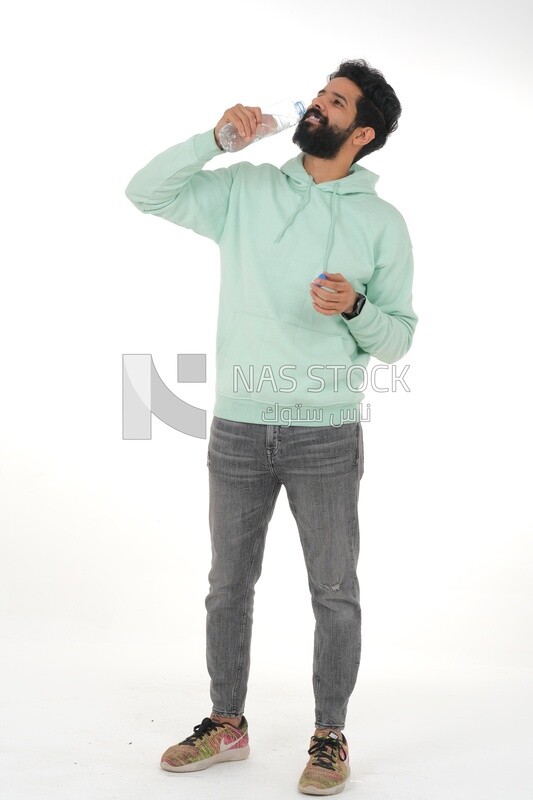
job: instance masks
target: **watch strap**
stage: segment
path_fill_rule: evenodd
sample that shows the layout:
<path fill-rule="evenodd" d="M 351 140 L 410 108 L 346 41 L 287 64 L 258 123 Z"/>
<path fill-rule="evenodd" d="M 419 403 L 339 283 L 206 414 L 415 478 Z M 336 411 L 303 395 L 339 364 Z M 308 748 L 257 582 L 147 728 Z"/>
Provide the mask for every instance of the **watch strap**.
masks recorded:
<path fill-rule="evenodd" d="M 348 320 L 352 319 L 356 317 L 360 314 L 363 307 L 366 301 L 366 296 L 362 294 L 358 293 L 358 296 L 354 304 L 353 308 L 351 312 L 341 312 L 343 317 Z"/>

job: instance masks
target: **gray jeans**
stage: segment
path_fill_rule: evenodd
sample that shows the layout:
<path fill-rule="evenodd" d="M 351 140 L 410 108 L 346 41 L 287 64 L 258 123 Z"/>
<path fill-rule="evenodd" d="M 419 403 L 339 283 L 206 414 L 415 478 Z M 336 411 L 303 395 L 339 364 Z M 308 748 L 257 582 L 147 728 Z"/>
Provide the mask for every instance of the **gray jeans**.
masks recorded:
<path fill-rule="evenodd" d="M 212 550 L 212 561 L 209 577 L 210 590 L 206 598 L 207 666 L 211 680 L 210 688 L 213 711 L 221 716 L 238 716 L 243 714 L 248 682 L 255 585 L 261 573 L 266 534 L 281 485 L 285 486 L 290 507 L 296 521 L 304 555 L 315 620 L 313 667 L 313 687 L 315 699 L 315 726 L 344 728 L 349 699 L 356 682 L 361 652 L 361 614 L 356 570 L 359 552 L 358 500 L 359 482 L 365 469 L 361 422 L 332 426 L 284 426 L 239 422 L 213 417 L 206 460 L 209 471 L 209 516 Z"/>

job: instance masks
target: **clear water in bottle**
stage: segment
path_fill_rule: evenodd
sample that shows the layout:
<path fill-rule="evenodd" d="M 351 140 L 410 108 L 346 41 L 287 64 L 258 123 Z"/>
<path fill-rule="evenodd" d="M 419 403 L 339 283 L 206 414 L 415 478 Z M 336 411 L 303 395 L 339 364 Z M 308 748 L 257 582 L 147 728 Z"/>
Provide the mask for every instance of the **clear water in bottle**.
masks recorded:
<path fill-rule="evenodd" d="M 280 132 L 297 124 L 307 109 L 302 101 L 295 101 L 287 100 L 268 107 L 262 114 L 261 123 L 256 126 L 255 137 L 251 140 L 247 140 L 241 137 L 234 125 L 229 123 L 222 127 L 218 133 L 218 137 L 221 147 L 228 152 L 236 152 L 254 142 Z"/>

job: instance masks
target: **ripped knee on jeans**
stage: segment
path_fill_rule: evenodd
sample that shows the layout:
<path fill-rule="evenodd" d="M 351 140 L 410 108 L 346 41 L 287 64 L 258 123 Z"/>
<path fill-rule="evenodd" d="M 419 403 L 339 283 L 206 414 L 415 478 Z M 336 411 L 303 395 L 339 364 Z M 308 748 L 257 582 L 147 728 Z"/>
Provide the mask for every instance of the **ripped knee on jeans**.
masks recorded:
<path fill-rule="evenodd" d="M 340 583 L 338 583 L 333 585 L 319 584 L 320 588 L 325 589 L 329 591 L 340 591 Z"/>

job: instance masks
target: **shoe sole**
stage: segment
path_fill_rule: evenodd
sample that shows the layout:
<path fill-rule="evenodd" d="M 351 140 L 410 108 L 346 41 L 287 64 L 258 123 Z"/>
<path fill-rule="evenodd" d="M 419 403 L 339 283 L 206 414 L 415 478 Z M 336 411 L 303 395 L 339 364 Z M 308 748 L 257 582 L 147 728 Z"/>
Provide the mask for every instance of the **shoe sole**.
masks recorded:
<path fill-rule="evenodd" d="M 313 795 L 319 795 L 323 796 L 336 794 L 341 792 L 345 789 L 346 783 L 350 774 L 350 769 L 346 776 L 345 781 L 337 786 L 323 789 L 310 785 L 302 787 L 298 784 L 298 788 L 301 793 Z"/>
<path fill-rule="evenodd" d="M 225 751 L 216 755 L 180 766 L 172 766 L 169 762 L 162 761 L 160 765 L 162 769 L 172 772 L 191 772 L 203 770 L 217 763 L 244 760 L 249 756 L 250 752 L 249 744 L 247 746 Z"/>

